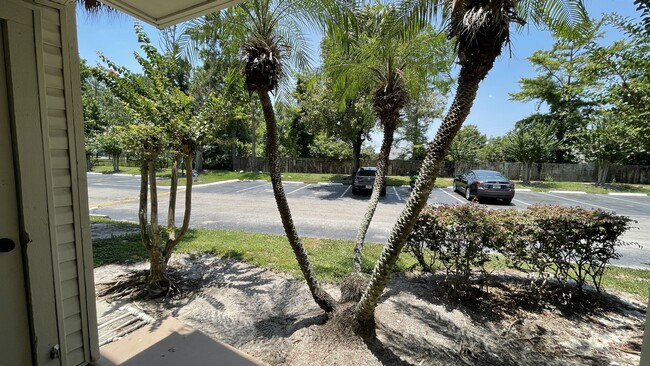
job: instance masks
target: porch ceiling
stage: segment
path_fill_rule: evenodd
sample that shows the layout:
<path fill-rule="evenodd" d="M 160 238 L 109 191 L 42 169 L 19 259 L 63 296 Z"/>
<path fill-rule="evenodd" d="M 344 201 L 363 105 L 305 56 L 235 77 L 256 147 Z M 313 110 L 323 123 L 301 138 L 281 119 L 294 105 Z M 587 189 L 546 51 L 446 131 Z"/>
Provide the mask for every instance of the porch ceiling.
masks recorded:
<path fill-rule="evenodd" d="M 245 0 L 158 0 L 154 1 L 148 0 L 99 0 L 112 7 L 131 15 L 160 29 L 213 12 L 235 5 Z"/>

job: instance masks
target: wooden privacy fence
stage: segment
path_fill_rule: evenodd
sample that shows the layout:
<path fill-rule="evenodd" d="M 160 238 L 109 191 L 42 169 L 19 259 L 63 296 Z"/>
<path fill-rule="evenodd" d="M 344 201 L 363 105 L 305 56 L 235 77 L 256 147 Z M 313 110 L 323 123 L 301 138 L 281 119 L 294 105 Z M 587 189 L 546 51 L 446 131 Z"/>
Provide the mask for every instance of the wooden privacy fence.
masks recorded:
<path fill-rule="evenodd" d="M 561 181 L 594 182 L 597 177 L 597 167 L 595 163 L 573 164 L 542 163 L 533 165 L 531 180 L 541 181 L 546 180 Z M 281 171 L 291 173 L 351 174 L 353 167 L 352 160 L 341 161 L 324 159 L 302 158 L 280 158 Z M 520 179 L 522 172 L 522 164 L 515 162 L 479 162 L 475 163 L 445 163 L 439 173 L 441 177 L 451 177 L 472 169 L 483 169 L 500 171 L 510 179 Z M 612 165 L 609 169 L 607 182 L 638 184 L 650 184 L 650 166 Z M 420 167 L 421 161 L 407 160 L 390 160 L 386 175 L 399 175 L 403 176 Z M 255 167 L 252 166 L 250 157 L 238 157 L 233 160 L 233 170 L 256 171 L 268 171 L 267 159 L 262 157 L 255 158 Z M 362 159 L 361 166 L 374 166 L 377 161 Z"/>

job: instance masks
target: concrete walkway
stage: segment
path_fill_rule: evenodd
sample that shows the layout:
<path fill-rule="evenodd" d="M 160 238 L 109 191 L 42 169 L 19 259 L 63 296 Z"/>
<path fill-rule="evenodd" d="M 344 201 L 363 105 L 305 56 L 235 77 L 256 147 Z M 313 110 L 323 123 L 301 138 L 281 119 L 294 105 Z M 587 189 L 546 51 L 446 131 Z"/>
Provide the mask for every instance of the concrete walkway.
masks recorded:
<path fill-rule="evenodd" d="M 214 340 L 201 332 L 192 328 L 172 317 L 149 324 L 135 331 L 115 342 L 107 344 L 100 349 L 102 358 L 90 366 L 111 366 L 124 365 L 133 366 L 140 365 L 175 366 L 179 365 L 186 366 L 200 365 L 243 366 L 268 365 L 228 345 Z"/>

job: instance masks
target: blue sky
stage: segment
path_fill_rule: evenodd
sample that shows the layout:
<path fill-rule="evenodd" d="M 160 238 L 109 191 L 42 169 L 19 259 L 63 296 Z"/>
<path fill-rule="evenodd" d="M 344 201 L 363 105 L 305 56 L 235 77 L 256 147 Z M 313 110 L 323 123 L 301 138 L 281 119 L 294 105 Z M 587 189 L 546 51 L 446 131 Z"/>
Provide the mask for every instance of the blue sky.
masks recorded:
<path fill-rule="evenodd" d="M 471 112 L 465 124 L 476 124 L 481 131 L 489 136 L 502 136 L 514 126 L 515 122 L 535 112 L 536 103 L 525 103 L 510 101 L 507 93 L 519 91 L 518 79 L 535 75 L 535 71 L 526 59 L 536 50 L 551 48 L 553 41 L 549 32 L 539 30 L 533 26 L 512 35 L 512 57 L 509 57 L 508 50 L 504 49 L 503 55 L 497 60 L 494 67 L 480 86 L 477 97 Z M 86 59 L 92 66 L 98 61 L 97 52 L 101 52 L 117 64 L 139 71 L 139 65 L 134 61 L 133 52 L 139 49 L 133 29 L 133 19 L 126 16 L 107 15 L 88 17 L 83 11 L 79 11 L 77 16 L 80 57 Z M 592 17 L 599 18 L 601 14 L 615 11 L 624 16 L 638 17 L 632 0 L 586 0 L 587 9 Z M 158 31 L 153 27 L 145 25 L 145 30 L 153 40 L 154 45 L 158 45 Z M 313 42 L 312 49 L 318 50 L 319 36 L 311 36 Z M 437 121 L 430 132 L 432 136 L 440 121 Z M 607 38 L 612 39 L 618 36 L 610 34 Z M 380 139 L 374 138 L 376 143 Z"/>

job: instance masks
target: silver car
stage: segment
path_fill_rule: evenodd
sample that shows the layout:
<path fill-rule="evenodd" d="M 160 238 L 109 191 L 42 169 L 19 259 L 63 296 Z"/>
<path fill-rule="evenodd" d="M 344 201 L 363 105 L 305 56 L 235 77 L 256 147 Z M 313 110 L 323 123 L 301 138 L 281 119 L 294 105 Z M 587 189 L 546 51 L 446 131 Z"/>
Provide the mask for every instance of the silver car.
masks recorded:
<path fill-rule="evenodd" d="M 372 192 L 373 187 L 375 182 L 376 171 L 377 171 L 376 167 L 360 167 L 356 174 L 354 181 L 352 185 L 352 194 L 358 195 L 364 192 Z M 386 195 L 386 187 L 385 182 L 380 193 L 382 197 Z"/>
<path fill-rule="evenodd" d="M 486 198 L 490 198 L 501 199 L 506 204 L 510 204 L 515 194 L 515 188 L 514 183 L 502 175 L 500 172 L 488 170 L 471 170 L 462 175 L 456 176 L 453 181 L 453 190 L 464 194 L 466 199 L 470 200 L 475 197 L 479 200 Z"/>

